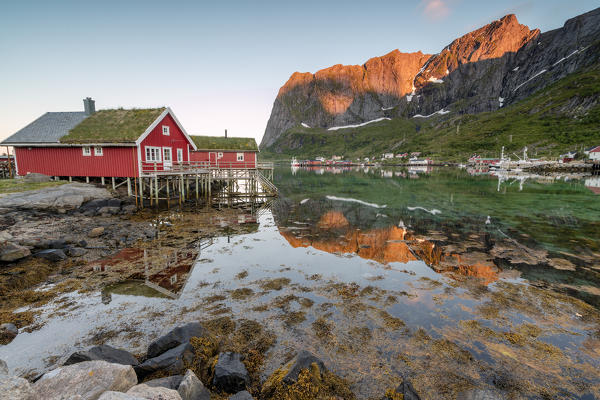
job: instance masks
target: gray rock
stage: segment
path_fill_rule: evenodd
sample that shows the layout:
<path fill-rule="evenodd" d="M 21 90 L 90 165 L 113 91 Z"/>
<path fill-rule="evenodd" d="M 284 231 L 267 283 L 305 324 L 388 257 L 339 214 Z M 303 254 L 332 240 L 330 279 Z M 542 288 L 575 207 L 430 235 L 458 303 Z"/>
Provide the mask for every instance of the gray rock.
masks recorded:
<path fill-rule="evenodd" d="M 411 383 L 405 380 L 396 388 L 396 392 L 399 394 L 403 394 L 403 399 L 408 400 L 420 400 L 420 397 L 419 397 Z"/>
<path fill-rule="evenodd" d="M 51 177 L 47 175 L 39 173 L 29 173 L 23 177 L 24 182 L 36 183 L 49 182 L 51 179 Z"/>
<path fill-rule="evenodd" d="M 0 231 L 0 243 L 3 243 L 9 241 L 13 239 L 13 236 L 9 233 L 5 231 Z"/>
<path fill-rule="evenodd" d="M 44 376 L 32 385 L 37 399 L 62 399 L 73 398 L 78 395 L 83 399 L 95 400 L 106 391 L 126 391 L 137 384 L 137 377 L 131 366 L 100 361 L 87 361 L 55 369 L 43 375 Z"/>
<path fill-rule="evenodd" d="M 246 389 L 246 386 L 249 382 L 249 375 L 244 365 L 241 360 L 241 355 L 238 353 L 227 352 L 219 354 L 214 373 L 213 384 L 218 390 L 230 393 L 236 393 Z"/>
<path fill-rule="evenodd" d="M 100 400 L 146 400 L 146 399 L 132 395 L 121 392 L 111 391 L 106 391 L 97 399 Z"/>
<path fill-rule="evenodd" d="M 86 361 L 99 360 L 103 360 L 108 362 L 134 366 L 139 364 L 138 360 L 130 353 L 124 350 L 115 348 L 108 345 L 101 345 L 99 346 L 95 346 L 86 351 L 79 351 L 72 354 L 70 356 L 63 365 L 69 365 Z"/>
<path fill-rule="evenodd" d="M 508 398 L 507 394 L 497 390 L 485 389 L 472 389 L 461 393 L 457 396 L 457 400 L 500 400 Z"/>
<path fill-rule="evenodd" d="M 5 323 L 0 325 L 0 334 L 11 335 L 14 337 L 18 335 L 18 329 L 14 324 L 10 323 Z"/>
<path fill-rule="evenodd" d="M 48 250 L 43 250 L 38 252 L 33 255 L 38 258 L 43 258 L 49 261 L 55 262 L 63 260 L 67 258 L 67 257 L 63 250 L 59 249 L 46 249 Z"/>
<path fill-rule="evenodd" d="M 135 211 L 136 213 L 137 208 L 135 205 L 128 205 L 122 207 L 122 212 L 125 214 L 133 214 Z"/>
<path fill-rule="evenodd" d="M 177 390 L 183 379 L 183 375 L 174 375 L 168 377 L 160 378 L 144 382 L 146 385 L 154 387 L 158 386 L 165 387 L 170 389 Z"/>
<path fill-rule="evenodd" d="M 86 254 L 87 252 L 87 250 L 83 248 L 79 247 L 69 247 L 71 248 L 67 248 L 66 251 L 67 255 L 71 257 L 80 257 Z"/>
<path fill-rule="evenodd" d="M 111 197 L 110 193 L 104 188 L 98 188 L 92 185 L 80 183 L 70 183 L 64 185 L 48 187 L 36 190 L 8 194 L 0 198 L 0 207 L 7 208 L 27 209 L 50 210 L 72 210 L 80 207 L 82 203 L 94 199 Z"/>
<path fill-rule="evenodd" d="M 165 335 L 157 339 L 150 344 L 148 348 L 147 355 L 148 358 L 153 358 L 163 353 L 168 350 L 185 343 L 188 343 L 192 337 L 200 337 L 204 335 L 205 331 L 199 323 L 193 322 L 174 329 Z"/>
<path fill-rule="evenodd" d="M 188 369 L 181 382 L 177 390 L 183 400 L 210 400 L 210 392 L 206 389 L 202 383 L 192 371 Z"/>
<path fill-rule="evenodd" d="M 229 397 L 229 400 L 254 400 L 254 399 L 250 393 L 248 391 L 244 390 L 244 391 L 239 392 Z"/>
<path fill-rule="evenodd" d="M 119 213 L 120 209 L 119 207 L 114 207 L 106 206 L 99 209 L 98 208 L 98 213 L 101 214 L 114 215 L 118 213 Z"/>
<path fill-rule="evenodd" d="M 290 368 L 288 372 L 283 379 L 283 382 L 287 384 L 292 384 L 297 381 L 299 374 L 302 370 L 310 368 L 311 364 L 316 363 L 321 371 L 325 371 L 326 368 L 323 362 L 311 353 L 307 351 L 303 350 L 298 353 L 294 362 Z"/>
<path fill-rule="evenodd" d="M 0 392 L 2 399 L 19 400 L 34 400 L 43 397 L 36 397 L 35 393 L 30 384 L 27 380 L 22 378 L 13 376 L 5 375 L 0 374 Z"/>
<path fill-rule="evenodd" d="M 2 245 L 2 247 L 0 250 L 0 261 L 7 262 L 12 262 L 28 256 L 31 254 L 30 250 L 26 247 L 16 244 L 8 242 Z"/>
<path fill-rule="evenodd" d="M 192 345 L 188 343 L 184 343 L 163 353 L 156 357 L 148 359 L 141 364 L 134 367 L 137 375 L 140 379 L 150 374 L 159 370 L 173 374 L 177 374 L 182 372 L 186 364 L 191 363 L 194 357 L 194 350 Z"/>
<path fill-rule="evenodd" d="M 152 387 L 144 384 L 140 384 L 135 386 L 128 390 L 126 394 L 135 396 L 137 398 L 153 400 L 182 400 L 182 399 L 178 392 L 174 390 L 163 387 Z"/>
<path fill-rule="evenodd" d="M 0 375 L 8 375 L 8 367 L 5 361 L 1 359 L 0 360 Z"/>
<path fill-rule="evenodd" d="M 88 233 L 88 237 L 93 238 L 101 236 L 104 232 L 104 227 L 95 227 Z"/>
<path fill-rule="evenodd" d="M 57 239 L 55 240 L 51 240 L 47 242 L 47 248 L 52 249 L 64 249 L 67 245 L 67 241 L 64 239 Z"/>

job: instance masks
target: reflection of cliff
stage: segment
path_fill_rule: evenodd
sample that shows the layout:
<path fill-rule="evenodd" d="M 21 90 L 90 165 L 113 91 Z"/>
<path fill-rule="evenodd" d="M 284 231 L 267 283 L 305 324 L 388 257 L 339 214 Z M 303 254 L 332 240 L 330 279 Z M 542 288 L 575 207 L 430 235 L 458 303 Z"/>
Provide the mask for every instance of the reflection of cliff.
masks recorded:
<path fill-rule="evenodd" d="M 330 253 L 350 253 L 355 254 L 363 258 L 373 260 L 384 264 L 394 262 L 406 263 L 410 261 L 421 260 L 438 272 L 449 272 L 464 276 L 478 277 L 488 284 L 498 279 L 498 269 L 490 258 L 485 253 L 461 254 L 451 251 L 444 251 L 442 247 L 425 237 L 417 236 L 405 229 L 394 226 L 373 229 L 365 231 L 352 227 L 342 212 L 338 211 L 326 211 L 315 225 L 306 229 L 280 228 L 280 234 L 289 242 L 292 247 L 310 247 Z"/>

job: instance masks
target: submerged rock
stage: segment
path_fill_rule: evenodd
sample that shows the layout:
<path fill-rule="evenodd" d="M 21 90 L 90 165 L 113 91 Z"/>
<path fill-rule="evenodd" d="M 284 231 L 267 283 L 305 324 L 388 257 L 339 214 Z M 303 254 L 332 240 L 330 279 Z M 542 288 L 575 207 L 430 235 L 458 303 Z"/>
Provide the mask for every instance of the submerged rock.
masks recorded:
<path fill-rule="evenodd" d="M 93 347 L 86 351 L 79 351 L 74 353 L 67 359 L 63 365 L 69 365 L 86 361 L 99 360 L 126 365 L 130 365 L 134 366 L 139 364 L 139 361 L 130 353 L 124 350 L 115 348 L 108 345 L 102 345 Z"/>
<path fill-rule="evenodd" d="M 385 400 L 396 400 L 397 398 L 401 398 L 404 400 L 420 400 L 419 396 L 416 392 L 411 383 L 407 381 L 404 381 L 394 390 L 386 392 Z"/>
<path fill-rule="evenodd" d="M 46 260 L 54 262 L 60 261 L 66 259 L 67 257 L 63 250 L 59 249 L 49 249 L 47 250 L 43 250 L 38 252 L 34 254 L 35 257 L 40 258 L 46 259 Z"/>
<path fill-rule="evenodd" d="M 1 325 L 0 326 L 0 343 L 7 343 L 13 340 L 18 334 L 18 329 L 14 324 L 10 323 L 5 323 Z"/>
<path fill-rule="evenodd" d="M 299 374 L 302 370 L 310 368 L 313 363 L 317 365 L 322 372 L 326 370 L 324 363 L 319 359 L 311 353 L 305 350 L 303 350 L 298 353 L 294 362 L 283 379 L 283 383 L 290 384 L 297 382 Z"/>
<path fill-rule="evenodd" d="M 219 353 L 214 373 L 213 384 L 218 390 L 230 393 L 235 393 L 244 390 L 249 382 L 249 376 L 245 366 L 244 365 L 241 360 L 242 358 L 240 354 L 231 352 Z"/>
<path fill-rule="evenodd" d="M 206 389 L 202 383 L 192 371 L 188 369 L 179 386 L 177 390 L 182 399 L 183 400 L 210 400 L 210 392 Z"/>
<path fill-rule="evenodd" d="M 163 353 L 156 357 L 147 360 L 141 364 L 134 367 L 138 377 L 142 378 L 152 373 L 161 370 L 173 374 L 177 374 L 183 371 L 185 365 L 190 365 L 194 357 L 194 349 L 192 345 L 188 343 L 184 343 Z"/>
<path fill-rule="evenodd" d="M 94 400 L 106 391 L 126 391 L 138 383 L 135 372 L 131 366 L 96 360 L 83 362 L 67 366 L 60 367 L 45 374 L 32 386 L 37 399 L 58 399 L 77 398 Z"/>
<path fill-rule="evenodd" d="M 153 400 L 182 400 L 182 399 L 178 392 L 174 390 L 163 387 L 152 387 L 145 384 L 141 384 L 134 386 L 125 393 L 133 396 L 137 399 L 137 398 Z"/>
<path fill-rule="evenodd" d="M 199 323 L 193 322 L 174 329 L 165 335 L 157 339 L 150 344 L 148 348 L 147 355 L 148 358 L 153 358 L 163 353 L 168 350 L 181 345 L 181 344 L 188 343 L 192 337 L 200 337 L 204 335 L 205 331 Z"/>
<path fill-rule="evenodd" d="M 19 400 L 34 400 L 48 397 L 37 397 L 29 382 L 25 379 L 19 377 L 0 374 L 0 394 L 2 399 Z"/>
<path fill-rule="evenodd" d="M 8 367 L 5 361 L 1 359 L 0 360 L 0 375 L 8 375 Z"/>

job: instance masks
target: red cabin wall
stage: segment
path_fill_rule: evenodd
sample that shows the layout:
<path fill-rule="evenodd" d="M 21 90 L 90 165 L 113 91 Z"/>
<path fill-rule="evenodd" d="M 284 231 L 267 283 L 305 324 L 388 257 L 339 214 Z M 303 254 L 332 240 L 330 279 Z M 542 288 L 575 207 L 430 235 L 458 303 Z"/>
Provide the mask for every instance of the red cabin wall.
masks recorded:
<path fill-rule="evenodd" d="M 145 146 L 161 147 L 161 152 L 163 147 L 172 147 L 172 162 L 177 164 L 177 149 L 179 148 L 183 150 L 183 162 L 189 162 L 189 154 L 193 148 L 187 138 L 178 126 L 169 113 L 163 119 L 140 144 L 142 168 L 144 170 L 152 169 L 154 166 L 154 162 L 150 162 L 146 160 Z M 170 127 L 170 135 L 163 135 L 162 128 L 165 125 Z M 163 170 L 163 154 L 161 153 L 161 163 L 156 163 L 157 167 L 157 170 Z"/>
<path fill-rule="evenodd" d="M 30 173 L 40 173 L 51 176 L 96 177 L 136 177 L 137 165 L 137 155 L 136 148 L 132 146 L 108 147 L 103 147 L 103 156 L 95 156 L 93 146 L 90 156 L 84 156 L 82 147 L 15 147 L 15 151 L 18 174 L 23 175 Z"/>
<path fill-rule="evenodd" d="M 218 166 L 222 168 L 256 168 L 257 160 L 257 153 L 254 151 L 225 151 L 200 150 L 196 151 L 190 151 L 190 160 L 193 162 L 206 162 L 210 160 L 209 153 L 216 153 L 217 156 L 214 156 L 211 166 Z M 244 153 L 244 162 L 237 161 L 237 153 Z M 223 157 L 214 162 L 214 158 L 217 158 L 219 152 L 223 153 Z"/>

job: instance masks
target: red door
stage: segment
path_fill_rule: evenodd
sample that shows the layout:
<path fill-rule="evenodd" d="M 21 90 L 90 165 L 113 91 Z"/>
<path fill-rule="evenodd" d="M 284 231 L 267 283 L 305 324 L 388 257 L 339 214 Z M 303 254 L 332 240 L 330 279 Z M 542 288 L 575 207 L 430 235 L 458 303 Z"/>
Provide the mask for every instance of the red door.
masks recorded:
<path fill-rule="evenodd" d="M 209 152 L 209 160 L 210 166 L 216 166 L 217 162 L 217 153 L 215 152 Z"/>

